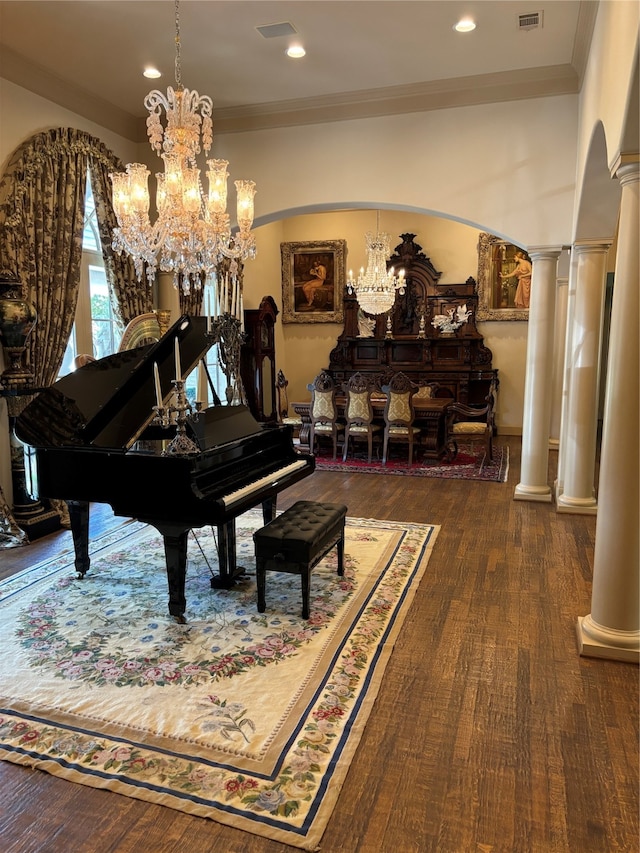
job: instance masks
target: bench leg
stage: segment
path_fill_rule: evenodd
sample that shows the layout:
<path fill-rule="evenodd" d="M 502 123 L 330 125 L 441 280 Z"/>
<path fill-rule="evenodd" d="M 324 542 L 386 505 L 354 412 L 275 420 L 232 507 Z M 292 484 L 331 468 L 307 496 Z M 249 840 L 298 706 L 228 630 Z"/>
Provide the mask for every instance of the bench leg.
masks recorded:
<path fill-rule="evenodd" d="M 341 536 L 337 543 L 337 573 L 340 577 L 344 575 L 344 528 L 341 535 Z"/>
<path fill-rule="evenodd" d="M 266 590 L 266 572 L 263 560 L 257 560 L 256 565 L 257 598 L 257 608 L 259 613 L 265 612 L 266 606 L 265 592 Z"/>
<path fill-rule="evenodd" d="M 309 618 L 309 608 L 310 586 L 310 577 L 311 571 L 309 566 L 303 566 L 300 571 L 302 588 L 302 600 L 303 604 L 302 611 L 302 618 L 306 620 Z"/>

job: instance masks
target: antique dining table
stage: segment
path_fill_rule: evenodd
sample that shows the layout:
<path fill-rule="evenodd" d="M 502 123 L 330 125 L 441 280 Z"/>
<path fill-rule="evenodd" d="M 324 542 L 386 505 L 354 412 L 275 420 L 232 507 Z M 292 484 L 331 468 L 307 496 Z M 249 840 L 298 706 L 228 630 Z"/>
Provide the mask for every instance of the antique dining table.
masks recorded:
<path fill-rule="evenodd" d="M 445 414 L 448 406 L 456 401 L 449 397 L 421 397 L 413 396 L 413 403 L 415 418 L 415 424 L 421 428 L 420 441 L 420 447 L 427 458 L 440 459 L 445 451 Z M 310 416 L 311 401 L 306 402 L 292 402 L 292 408 L 301 419 L 299 439 L 301 450 L 309 451 Z M 383 424 L 386 395 L 374 392 L 371 396 L 371 401 L 375 420 Z M 346 402 L 346 395 L 336 395 L 336 403 L 339 417 L 343 418 Z"/>

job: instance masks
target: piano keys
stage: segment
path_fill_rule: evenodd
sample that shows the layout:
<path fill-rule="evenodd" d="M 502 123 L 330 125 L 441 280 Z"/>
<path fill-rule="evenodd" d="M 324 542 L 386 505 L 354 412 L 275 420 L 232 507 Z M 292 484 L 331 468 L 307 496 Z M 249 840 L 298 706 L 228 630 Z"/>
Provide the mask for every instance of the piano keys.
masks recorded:
<path fill-rule="evenodd" d="M 245 406 L 215 406 L 201 412 L 187 427 L 200 452 L 191 454 L 162 456 L 162 448 L 174 435 L 152 423 L 156 398 L 153 364 L 157 364 L 162 398 L 168 401 L 175 372 L 174 343 L 178 341 L 183 376 L 188 374 L 209 349 L 205 318 L 182 316 L 158 343 L 114 354 L 90 363 L 41 392 L 17 419 L 16 432 L 22 441 L 35 447 L 40 494 L 68 501 L 75 552 L 75 568 L 81 578 L 89 571 L 88 539 L 90 502 L 110 503 L 116 515 L 136 518 L 155 527 L 163 535 L 169 591 L 169 611 L 177 621 L 184 622 L 187 539 L 190 529 L 214 524 L 217 528 L 219 575 L 210 580 L 213 587 L 230 588 L 243 569 L 236 564 L 235 519 L 247 510 L 261 504 L 265 523 L 275 516 L 277 494 L 314 471 L 314 456 L 295 451 L 291 427 L 258 423 Z"/>

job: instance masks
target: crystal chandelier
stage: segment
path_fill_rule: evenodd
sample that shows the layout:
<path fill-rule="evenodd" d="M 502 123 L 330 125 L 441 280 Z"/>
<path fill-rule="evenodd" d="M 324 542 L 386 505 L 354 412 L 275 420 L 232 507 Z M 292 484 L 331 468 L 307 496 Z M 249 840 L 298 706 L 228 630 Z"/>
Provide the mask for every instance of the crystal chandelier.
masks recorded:
<path fill-rule="evenodd" d="M 361 268 L 357 281 L 353 279 L 353 272 L 349 271 L 347 283 L 347 289 L 350 294 L 355 293 L 359 304 L 366 313 L 375 315 L 388 312 L 392 307 L 395 301 L 396 291 L 405 294 L 404 269 L 395 275 L 393 266 L 387 271 L 387 259 L 390 254 L 390 234 L 379 231 L 379 213 L 378 211 L 376 232 L 366 232 L 367 260 L 367 269 Z"/>
<path fill-rule="evenodd" d="M 181 74 L 179 0 L 175 0 L 176 53 L 175 62 L 175 89 L 169 86 L 165 95 L 158 90 L 151 91 L 143 101 L 148 112 L 147 127 L 150 145 L 164 161 L 164 172 L 157 174 L 156 206 L 158 215 L 154 224 L 150 223 L 148 179 L 150 172 L 142 163 L 127 164 L 125 173 L 110 174 L 113 187 L 113 204 L 119 227 L 114 229 L 113 248 L 120 254 L 124 251 L 133 257 L 138 280 L 142 278 L 145 265 L 149 285 L 154 282 L 157 269 L 173 273 L 174 286 L 181 284 L 185 291 L 201 288 L 201 276 L 213 275 L 217 265 L 225 258 L 235 261 L 256 258 L 255 238 L 251 231 L 254 214 L 255 182 L 236 180 L 238 233 L 232 235 L 227 205 L 227 160 L 207 159 L 208 195 L 204 194 L 196 157 L 202 148 L 207 155 L 213 143 L 212 99 L 195 91 L 183 88 Z M 164 129 L 160 120 L 162 107 L 167 115 Z"/>

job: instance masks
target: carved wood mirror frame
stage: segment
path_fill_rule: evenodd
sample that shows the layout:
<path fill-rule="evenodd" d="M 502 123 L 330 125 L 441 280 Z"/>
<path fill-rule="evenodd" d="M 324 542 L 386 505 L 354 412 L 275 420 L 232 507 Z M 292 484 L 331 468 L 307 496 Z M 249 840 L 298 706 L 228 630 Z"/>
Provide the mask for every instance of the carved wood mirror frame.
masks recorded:
<path fill-rule="evenodd" d="M 491 320 L 528 321 L 529 309 L 525 309 L 510 307 L 501 307 L 497 304 L 496 294 L 505 286 L 498 278 L 499 271 L 495 259 L 495 248 L 503 249 L 507 252 L 521 251 L 520 247 L 503 240 L 493 234 L 481 232 L 479 236 L 478 249 L 478 267 L 477 280 L 478 300 L 477 321 Z"/>

